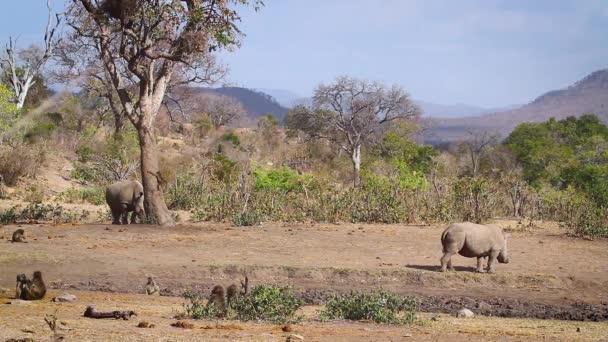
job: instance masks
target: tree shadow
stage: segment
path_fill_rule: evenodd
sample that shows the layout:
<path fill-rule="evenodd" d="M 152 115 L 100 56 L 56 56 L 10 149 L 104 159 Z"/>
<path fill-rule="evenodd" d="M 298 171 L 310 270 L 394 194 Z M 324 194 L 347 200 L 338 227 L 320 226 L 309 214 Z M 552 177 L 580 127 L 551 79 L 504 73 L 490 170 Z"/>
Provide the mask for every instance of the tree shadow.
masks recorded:
<path fill-rule="evenodd" d="M 408 264 L 404 267 L 410 268 L 429 271 L 434 271 L 439 272 L 441 268 L 440 265 L 416 265 Z M 464 271 L 475 272 L 476 268 L 475 267 L 461 266 L 454 266 L 454 267 L 457 272 L 460 271 Z"/>

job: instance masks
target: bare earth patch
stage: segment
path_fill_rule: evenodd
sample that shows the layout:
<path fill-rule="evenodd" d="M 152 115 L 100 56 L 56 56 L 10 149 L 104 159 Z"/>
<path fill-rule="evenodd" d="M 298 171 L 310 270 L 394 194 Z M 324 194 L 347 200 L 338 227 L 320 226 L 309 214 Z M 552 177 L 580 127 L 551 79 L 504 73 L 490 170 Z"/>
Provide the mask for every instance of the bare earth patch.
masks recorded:
<path fill-rule="evenodd" d="M 317 322 L 314 314 L 296 327 L 295 333 L 317 340 L 367 340 L 379 333 L 395 340 L 409 339 L 404 335 L 411 334 L 418 340 L 444 338 L 467 340 L 466 335 L 500 336 L 507 335 L 531 338 L 567 339 L 598 339 L 608 335 L 607 323 L 530 319 L 547 318 L 602 321 L 608 319 L 608 242 L 603 240 L 592 241 L 570 238 L 553 229 L 513 230 L 513 238 L 510 244 L 510 264 L 498 264 L 496 275 L 471 273 L 476 260 L 454 257 L 457 273 L 437 273 L 441 251 L 439 239 L 443 226 L 265 224 L 258 227 L 236 228 L 226 224 L 179 225 L 172 229 L 141 225 L 122 226 L 102 225 L 59 226 L 45 225 L 24 225 L 30 244 L 3 243 L 0 252 L 0 286 L 12 295 L 16 274 L 41 270 L 47 283 L 55 289 L 63 289 L 81 297 L 78 303 L 49 303 L 45 301 L 21 305 L 1 305 L 0 338 L 27 336 L 15 319 L 25 317 L 37 340 L 50 333 L 42 318 L 57 309 L 59 319 L 68 320 L 74 329 L 66 332 L 67 336 L 87 340 L 156 340 L 160 336 L 167 336 L 166 340 L 190 340 L 192 336 L 205 336 L 205 340 L 284 340 L 288 334 L 273 325 L 235 322 L 194 322 L 195 329 L 179 329 L 169 326 L 184 300 L 177 297 L 148 297 L 134 294 L 142 292 L 148 275 L 155 276 L 164 296 L 178 296 L 186 290 L 208 291 L 212 285 L 233 283 L 248 274 L 253 286 L 257 283 L 290 284 L 309 305 L 321 304 L 328 293 L 381 288 L 418 297 L 423 311 L 422 320 L 412 327 L 381 326 L 367 323 Z M 96 304 L 100 311 L 133 309 L 141 315 L 130 321 L 97 321 L 81 317 L 87 304 Z M 530 318 L 502 318 L 477 316 L 470 320 L 459 320 L 451 315 L 464 306 L 481 315 Z M 6 226 L 0 229 L 0 236 L 7 240 L 16 227 Z M 140 320 L 152 323 L 156 328 L 136 328 Z M 233 324 L 232 329 L 218 328 L 216 324 Z M 54 289 L 48 299 L 64 292 Z M 440 312 L 438 321 L 429 319 Z M 511 222 L 501 222 L 506 228 Z"/>

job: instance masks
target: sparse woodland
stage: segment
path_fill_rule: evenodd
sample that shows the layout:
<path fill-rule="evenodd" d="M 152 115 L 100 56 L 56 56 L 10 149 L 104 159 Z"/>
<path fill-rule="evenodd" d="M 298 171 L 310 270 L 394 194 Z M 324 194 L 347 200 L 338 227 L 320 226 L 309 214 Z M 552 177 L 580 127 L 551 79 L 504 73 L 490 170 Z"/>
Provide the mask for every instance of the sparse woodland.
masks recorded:
<path fill-rule="evenodd" d="M 293 107 L 282 121 L 269 113 L 253 125 L 242 126 L 251 119 L 243 105 L 231 97 L 191 92 L 192 86 L 217 84 L 227 72 L 216 58 L 216 51 L 237 46 L 242 33 L 232 24 L 239 19 L 231 1 L 153 2 L 162 7 L 125 2 L 114 9 L 112 1 L 98 3 L 84 0 L 71 3 L 65 15 L 66 31 L 63 37 L 49 37 L 46 49 L 24 48 L 21 55 L 11 40 L 12 62 L 2 64 L 3 76 L 0 85 L 0 172 L 3 177 L 5 199 L 37 203 L 77 203 L 104 204 L 103 190 L 112 181 L 134 178 L 143 180 L 148 221 L 169 225 L 179 218 L 170 211 L 190 211 L 192 221 L 228 221 L 240 226 L 254 225 L 262 221 L 406 223 L 431 223 L 469 220 L 479 222 L 495 217 L 516 217 L 529 220 L 556 220 L 575 235 L 607 237 L 608 231 L 608 128 L 591 114 L 578 118 L 520 125 L 507 137 L 492 136 L 489 132 L 471 132 L 457 144 L 435 147 L 421 145 L 417 138 L 422 126 L 420 112 L 403 88 L 345 76 L 317 87 L 311 105 Z M 51 51 L 54 66 L 34 75 L 28 96 L 22 101 L 12 78 L 12 67 L 24 71 L 32 60 L 43 61 Z M 57 160 L 68 161 L 62 175 L 72 186 L 55 194 L 38 181 Z M 79 91 L 51 91 L 48 84 L 60 84 L 69 89 L 76 84 Z M 4 221 L 20 217 L 13 207 L 12 212 Z"/>

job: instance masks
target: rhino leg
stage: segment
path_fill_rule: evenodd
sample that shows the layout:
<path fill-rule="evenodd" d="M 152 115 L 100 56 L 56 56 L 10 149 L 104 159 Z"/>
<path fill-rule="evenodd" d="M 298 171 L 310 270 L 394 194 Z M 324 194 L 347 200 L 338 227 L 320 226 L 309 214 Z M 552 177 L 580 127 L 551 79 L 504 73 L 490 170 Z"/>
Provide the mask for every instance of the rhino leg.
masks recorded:
<path fill-rule="evenodd" d="M 454 267 L 453 269 L 451 258 L 454 253 L 450 252 L 444 252 L 444 254 L 441 258 L 440 260 L 441 262 L 441 272 L 445 272 L 449 269 L 450 271 L 454 271 Z"/>
<path fill-rule="evenodd" d="M 112 214 L 113 220 L 112 224 L 120 224 L 121 214 L 118 210 L 112 209 Z"/>
<path fill-rule="evenodd" d="M 122 224 L 126 224 L 130 223 L 128 221 L 128 212 L 126 211 L 125 210 L 122 214 Z"/>
<path fill-rule="evenodd" d="M 498 254 L 499 256 L 500 251 L 498 251 L 492 250 L 488 258 L 487 267 L 487 272 L 490 273 L 495 273 L 494 264 L 496 261 Z"/>
<path fill-rule="evenodd" d="M 479 273 L 483 273 L 484 271 L 483 266 L 483 262 L 486 257 L 480 256 L 482 257 L 477 257 L 477 265 L 476 272 Z"/>

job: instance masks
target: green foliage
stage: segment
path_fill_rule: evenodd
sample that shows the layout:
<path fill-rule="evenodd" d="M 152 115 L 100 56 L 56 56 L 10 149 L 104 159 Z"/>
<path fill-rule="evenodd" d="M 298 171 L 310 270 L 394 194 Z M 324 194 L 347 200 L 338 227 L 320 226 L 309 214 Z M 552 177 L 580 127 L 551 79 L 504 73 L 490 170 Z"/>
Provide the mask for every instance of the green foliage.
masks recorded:
<path fill-rule="evenodd" d="M 267 113 L 266 115 L 262 116 L 259 120 L 257 124 L 258 128 L 265 132 L 271 132 L 276 130 L 279 126 L 279 122 L 277 118 L 271 113 Z"/>
<path fill-rule="evenodd" d="M 0 212 L 0 224 L 11 224 L 17 222 L 19 215 L 16 211 L 18 208 L 14 206 L 9 208 L 4 211 Z"/>
<path fill-rule="evenodd" d="M 288 287 L 281 287 L 263 284 L 255 287 L 246 295 L 237 296 L 230 305 L 226 318 L 231 319 L 237 319 L 243 321 L 266 321 L 276 323 L 294 322 L 299 318 L 294 314 L 303 303 L 293 295 Z M 182 296 L 190 301 L 185 306 L 186 314 L 194 319 L 215 319 L 223 316 L 223 312 L 218 312 L 214 305 L 208 306 L 206 298 L 199 294 L 187 290 Z"/>
<path fill-rule="evenodd" d="M 36 203 L 31 203 L 21 210 L 21 206 L 14 206 L 0 213 L 0 222 L 7 224 L 16 223 L 19 221 L 48 221 L 56 223 L 68 223 L 79 222 L 85 220 L 89 217 L 90 213 L 86 210 L 78 211 L 67 210 L 59 205 Z"/>
<path fill-rule="evenodd" d="M 322 319 L 372 320 L 377 323 L 402 324 L 410 324 L 416 319 L 417 305 L 415 297 L 405 297 L 383 291 L 375 291 L 377 292 L 365 293 L 354 292 L 344 295 L 335 295 L 329 298 L 321 314 Z"/>
<path fill-rule="evenodd" d="M 76 151 L 77 160 L 73 164 L 73 168 L 71 172 L 71 177 L 85 183 L 92 183 L 101 185 L 118 180 L 124 179 L 126 174 L 128 178 L 129 165 L 136 165 L 139 160 L 139 143 L 137 133 L 133 127 L 129 127 L 124 129 L 117 134 L 105 136 L 104 142 L 100 143 L 91 137 L 96 133 L 92 130 L 86 129 L 81 133 L 90 139 L 83 139 L 81 144 L 77 146 Z"/>
<path fill-rule="evenodd" d="M 235 301 L 231 304 L 231 310 L 236 319 L 244 321 L 267 321 L 275 323 L 283 323 L 297 321 L 296 312 L 303 303 L 294 296 L 289 288 L 263 284 L 254 287 L 247 296 L 238 296 Z"/>
<path fill-rule="evenodd" d="M 240 140 L 238 136 L 233 132 L 227 132 L 220 138 L 224 141 L 232 143 L 235 146 L 240 146 Z"/>
<path fill-rule="evenodd" d="M 238 226 L 252 226 L 259 225 L 261 221 L 261 215 L 255 211 L 246 211 L 242 212 L 233 214 L 232 219 L 233 225 Z"/>
<path fill-rule="evenodd" d="M 523 166 L 525 179 L 538 188 L 545 182 L 564 190 L 567 186 L 572 185 L 590 195 L 593 200 L 599 205 L 605 206 L 608 201 L 608 189 L 606 183 L 608 179 L 608 127 L 600 122 L 597 116 L 589 114 L 579 118 L 571 117 L 558 121 L 552 119 L 543 123 L 525 123 L 520 125 L 510 134 L 505 143 L 514 153 Z"/>
<path fill-rule="evenodd" d="M 53 122 L 38 122 L 31 127 L 24 135 L 24 140 L 29 143 L 33 143 L 42 140 L 50 138 L 51 134 L 58 128 Z"/>
<path fill-rule="evenodd" d="M 11 101 L 14 97 L 14 93 L 10 90 L 4 84 L 0 83 L 0 133 L 7 131 L 11 127 L 17 122 L 20 116 L 20 112 L 16 105 Z"/>
<path fill-rule="evenodd" d="M 184 298 L 190 301 L 189 303 L 184 305 L 185 310 L 187 315 L 193 319 L 215 319 L 221 317 L 223 313 L 219 312 L 213 304 L 209 306 L 206 304 L 207 300 L 201 295 L 190 291 L 186 291 L 183 295 Z"/>
<path fill-rule="evenodd" d="M 85 188 L 79 189 L 75 188 L 71 188 L 59 194 L 58 199 L 63 202 L 68 203 L 89 203 L 95 205 L 101 205 L 105 203 L 105 192 L 104 188 L 100 187 L 93 187 L 89 188 Z"/>
<path fill-rule="evenodd" d="M 300 175 L 294 170 L 286 166 L 278 169 L 265 170 L 260 168 L 254 169 L 254 190 L 286 193 L 289 192 L 300 192 L 304 191 L 305 187 L 309 186 L 313 179 L 312 175 Z"/>
<path fill-rule="evenodd" d="M 213 123 L 211 119 L 208 115 L 200 115 L 196 117 L 195 118 L 193 122 L 195 136 L 196 136 L 201 139 L 206 137 L 209 133 L 214 127 Z"/>
<path fill-rule="evenodd" d="M 380 144 L 374 149 L 376 154 L 393 162 L 395 166 L 402 168 L 407 165 L 408 170 L 411 172 L 415 171 L 421 174 L 428 173 L 433 165 L 433 158 L 438 153 L 430 146 L 421 146 L 407 138 L 398 132 L 391 131 L 384 135 Z"/>

